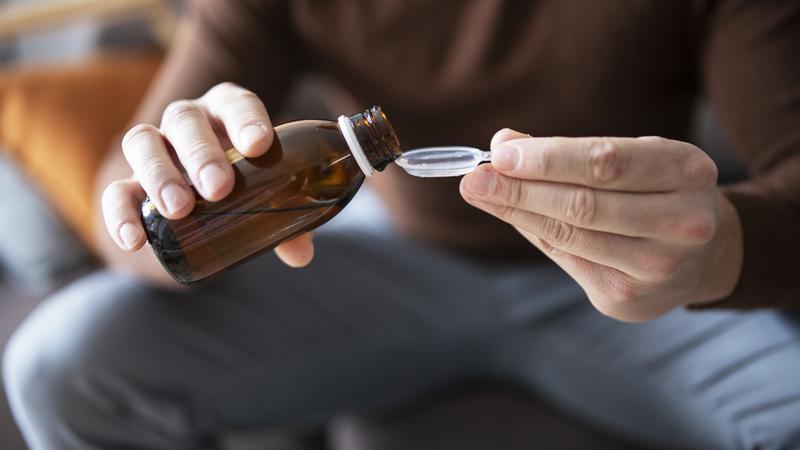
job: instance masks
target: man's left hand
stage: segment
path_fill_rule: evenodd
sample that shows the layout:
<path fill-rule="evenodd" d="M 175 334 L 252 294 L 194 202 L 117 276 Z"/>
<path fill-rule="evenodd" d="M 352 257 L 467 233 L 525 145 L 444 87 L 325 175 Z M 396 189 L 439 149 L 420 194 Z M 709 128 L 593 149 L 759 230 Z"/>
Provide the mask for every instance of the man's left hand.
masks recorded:
<path fill-rule="evenodd" d="M 483 165 L 462 179 L 460 191 L 467 202 L 509 223 L 567 272 L 581 285 L 596 308 L 606 315 L 625 321 L 648 321 L 681 305 L 706 302 L 726 297 L 733 291 L 739 276 L 742 256 L 741 227 L 735 207 L 718 191 L 716 166 L 706 154 L 691 144 L 657 137 L 625 138 L 537 138 L 506 129 L 497 133 L 492 141 L 492 164 Z"/>

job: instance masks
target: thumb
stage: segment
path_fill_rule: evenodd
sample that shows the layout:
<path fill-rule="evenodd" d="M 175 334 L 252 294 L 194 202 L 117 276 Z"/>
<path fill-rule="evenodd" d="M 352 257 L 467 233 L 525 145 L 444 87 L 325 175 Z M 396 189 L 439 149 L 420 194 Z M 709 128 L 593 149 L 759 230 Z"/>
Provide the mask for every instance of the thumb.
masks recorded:
<path fill-rule="evenodd" d="M 528 138 L 533 137 L 529 134 L 524 133 L 508 128 L 503 128 L 495 133 L 491 140 L 490 145 L 490 149 L 494 149 L 498 145 L 504 142 L 511 140 L 524 138 Z"/>

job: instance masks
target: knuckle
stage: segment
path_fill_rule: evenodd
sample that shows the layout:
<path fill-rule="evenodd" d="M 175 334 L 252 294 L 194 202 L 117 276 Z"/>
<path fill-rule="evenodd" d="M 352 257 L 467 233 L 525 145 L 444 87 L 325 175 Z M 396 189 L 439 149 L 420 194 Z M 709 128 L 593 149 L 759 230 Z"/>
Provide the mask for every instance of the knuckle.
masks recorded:
<path fill-rule="evenodd" d="M 597 203 L 596 194 L 591 188 L 578 187 L 570 189 L 566 195 L 564 216 L 569 222 L 579 225 L 588 225 L 593 223 L 596 217 L 597 209 Z"/>
<path fill-rule="evenodd" d="M 548 242 L 540 237 L 534 235 L 530 235 L 535 239 L 535 243 L 538 247 L 544 254 L 549 255 L 554 251 L 553 245 Z"/>
<path fill-rule="evenodd" d="M 648 135 L 644 136 L 641 136 L 635 139 L 642 141 L 644 141 L 657 145 L 662 145 L 666 144 L 669 140 L 660 136 L 656 135 Z"/>
<path fill-rule="evenodd" d="M 108 185 L 101 195 L 101 203 L 104 213 L 108 216 L 114 216 L 118 217 L 123 215 L 126 211 L 128 203 L 125 198 L 125 194 L 126 188 L 124 183 L 120 180 L 115 180 Z"/>
<path fill-rule="evenodd" d="M 207 92 L 206 96 L 212 96 L 223 95 L 227 92 L 237 91 L 242 89 L 241 87 L 234 83 L 228 81 L 224 81 L 219 83 L 215 85 Z"/>
<path fill-rule="evenodd" d="M 498 175 L 496 175 L 500 195 L 504 195 L 509 205 L 520 206 L 525 203 L 527 194 L 525 187 L 519 180 L 511 179 Z"/>
<path fill-rule="evenodd" d="M 523 164 L 531 168 L 531 172 L 541 178 L 547 179 L 552 175 L 553 169 L 553 162 L 556 152 L 559 147 L 560 138 L 554 138 L 546 144 L 541 146 L 538 151 L 522 152 L 519 154 Z"/>
<path fill-rule="evenodd" d="M 568 257 L 569 255 L 568 253 L 542 240 L 544 242 L 545 246 L 542 250 L 546 255 L 552 258 L 559 258 Z"/>
<path fill-rule="evenodd" d="M 186 143 L 179 148 L 176 148 L 176 152 L 180 155 L 180 159 L 184 166 L 193 167 L 198 167 L 208 163 L 219 160 L 214 156 L 214 147 L 212 143 L 205 139 L 199 138 L 195 138 Z"/>
<path fill-rule="evenodd" d="M 510 224 L 514 224 L 524 219 L 520 217 L 521 211 L 511 206 L 501 205 L 490 205 L 488 212 L 500 219 Z"/>
<path fill-rule="evenodd" d="M 237 114 L 242 113 L 257 113 L 261 102 L 260 98 L 254 93 L 235 84 L 228 82 L 224 82 L 217 85 L 208 92 L 208 103 L 213 105 L 217 108 L 223 110 L 236 110 Z"/>
<path fill-rule="evenodd" d="M 199 108 L 192 100 L 177 100 L 169 104 L 165 109 L 162 118 L 162 127 L 180 123 L 189 120 L 196 120 L 200 112 Z"/>
<path fill-rule="evenodd" d="M 101 196 L 101 203 L 104 207 L 104 209 L 116 202 L 117 202 L 122 192 L 122 187 L 118 179 L 110 183 L 104 190 Z"/>
<path fill-rule="evenodd" d="M 557 247 L 569 247 L 574 243 L 576 232 L 575 227 L 562 221 L 553 219 L 547 219 L 545 226 L 545 235 L 547 236 L 547 240 L 553 245 Z"/>
<path fill-rule="evenodd" d="M 153 155 L 143 159 L 138 166 L 133 168 L 138 177 L 141 181 L 142 185 L 152 186 L 160 184 L 162 180 L 166 179 L 170 171 L 170 166 L 171 162 L 167 162 L 163 158 Z"/>
<path fill-rule="evenodd" d="M 148 139 L 155 134 L 160 134 L 159 130 L 155 127 L 149 124 L 145 124 L 138 124 L 129 129 L 123 137 L 121 145 L 123 150 L 123 153 L 127 155 L 134 150 L 143 139 Z"/>
<path fill-rule="evenodd" d="M 495 208 L 495 214 L 500 218 L 508 222 L 512 221 L 514 214 L 514 208 L 508 206 L 502 205 L 497 205 Z"/>
<path fill-rule="evenodd" d="M 650 265 L 651 278 L 655 281 L 666 281 L 672 278 L 678 269 L 679 264 L 676 259 L 669 257 L 657 257 L 650 262 L 649 267 Z"/>
<path fill-rule="evenodd" d="M 677 144 L 681 145 L 685 144 L 683 142 L 675 141 L 661 136 L 652 135 L 648 136 L 644 136 L 636 138 L 637 141 L 645 142 L 648 148 L 652 148 L 655 151 L 666 151 L 673 147 Z"/>
<path fill-rule="evenodd" d="M 716 218 L 714 214 L 708 211 L 696 211 L 683 218 L 680 225 L 681 237 L 690 244 L 702 244 L 711 240 L 716 230 Z"/>
<path fill-rule="evenodd" d="M 592 182 L 598 185 L 605 185 L 610 184 L 618 180 L 622 175 L 624 167 L 623 154 L 618 144 L 609 139 L 602 139 L 589 150 L 588 165 L 590 178 Z"/>
<path fill-rule="evenodd" d="M 643 322 L 654 317 L 652 312 L 648 312 L 649 308 L 647 302 L 649 295 L 645 286 L 637 283 L 621 274 L 608 274 L 603 283 L 587 291 L 590 300 L 597 310 L 604 315 L 625 322 Z"/>
<path fill-rule="evenodd" d="M 623 309 L 628 307 L 632 304 L 637 302 L 641 299 L 642 295 L 641 289 L 632 283 L 619 277 L 615 277 L 610 280 L 607 301 L 610 305 L 616 309 Z"/>
<path fill-rule="evenodd" d="M 694 154 L 687 159 L 685 170 L 687 177 L 698 185 L 703 186 L 716 185 L 718 176 L 718 168 L 711 158 L 705 153 L 700 150 L 695 148 Z"/>
<path fill-rule="evenodd" d="M 103 193 L 103 198 L 109 198 L 109 199 L 117 197 L 124 193 L 126 189 L 126 184 L 121 180 L 114 180 L 108 184 Z"/>
<path fill-rule="evenodd" d="M 255 103 L 260 101 L 257 95 L 250 91 L 242 89 L 232 91 L 227 91 L 221 95 L 220 102 L 223 107 L 230 108 L 242 108 L 253 109 L 252 105 Z"/>

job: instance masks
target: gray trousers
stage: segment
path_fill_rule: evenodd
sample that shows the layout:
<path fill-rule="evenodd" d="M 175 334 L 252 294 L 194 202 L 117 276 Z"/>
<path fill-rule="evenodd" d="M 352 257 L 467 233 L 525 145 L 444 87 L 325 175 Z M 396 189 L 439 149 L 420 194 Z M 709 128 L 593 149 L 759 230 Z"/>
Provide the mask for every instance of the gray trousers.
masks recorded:
<path fill-rule="evenodd" d="M 800 448 L 800 316 L 771 311 L 743 313 L 724 311 L 693 313 L 680 310 L 643 325 L 624 324 L 604 317 L 592 308 L 579 287 L 554 265 L 489 265 L 463 259 L 395 237 L 367 193 L 316 238 L 316 259 L 308 268 L 293 271 L 269 254 L 200 286 L 180 293 L 155 290 L 123 276 L 103 271 L 80 280 L 46 300 L 16 333 L 5 352 L 5 385 L 18 422 L 31 449 L 215 449 L 221 431 L 319 422 L 339 413 L 381 411 L 417 398 L 445 385 L 474 377 L 494 377 L 531 388 L 564 412 L 642 442 L 669 447 L 764 449 Z"/>

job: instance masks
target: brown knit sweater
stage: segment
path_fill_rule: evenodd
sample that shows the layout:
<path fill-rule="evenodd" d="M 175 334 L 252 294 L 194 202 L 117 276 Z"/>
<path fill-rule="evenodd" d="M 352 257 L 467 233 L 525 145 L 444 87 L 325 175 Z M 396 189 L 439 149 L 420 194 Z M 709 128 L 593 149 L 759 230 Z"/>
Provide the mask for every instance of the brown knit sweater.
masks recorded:
<path fill-rule="evenodd" d="M 723 304 L 732 307 L 800 305 L 800 1 L 682 0 L 440 0 L 362 0 L 201 0 L 193 3 L 190 17 L 138 118 L 155 123 L 167 101 L 198 96 L 214 84 L 224 80 L 238 83 L 258 93 L 274 116 L 279 113 L 291 82 L 306 72 L 322 73 L 338 81 L 364 107 L 379 103 L 390 116 L 405 148 L 446 143 L 486 147 L 494 131 L 506 126 L 541 136 L 630 136 L 653 135 L 688 141 L 692 105 L 706 96 L 748 166 L 750 180 L 723 188 L 741 214 L 745 243 L 743 272 L 735 293 Z M 374 184 L 390 206 L 399 229 L 415 238 L 486 258 L 542 258 L 533 246 L 506 225 L 466 205 L 459 197 L 456 180 L 424 180 L 412 178 L 392 168 L 376 177 Z"/>

